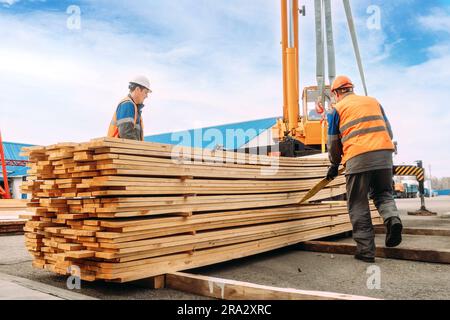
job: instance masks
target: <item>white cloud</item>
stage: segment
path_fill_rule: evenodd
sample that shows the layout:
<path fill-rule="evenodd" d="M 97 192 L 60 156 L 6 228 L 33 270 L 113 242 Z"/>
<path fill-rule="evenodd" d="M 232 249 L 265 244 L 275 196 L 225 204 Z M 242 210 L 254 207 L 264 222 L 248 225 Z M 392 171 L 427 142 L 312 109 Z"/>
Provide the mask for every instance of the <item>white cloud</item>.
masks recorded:
<path fill-rule="evenodd" d="M 417 21 L 424 27 L 431 31 L 441 31 L 445 32 L 450 33 L 450 11 L 440 8 L 434 8 L 430 15 L 424 16 L 420 16 Z"/>
<path fill-rule="evenodd" d="M 10 6 L 20 1 L 21 0 L 0 0 L 0 4 L 2 4 Z"/>
<path fill-rule="evenodd" d="M 126 81 L 135 73 L 148 73 L 154 82 L 155 92 L 149 107 L 145 111 L 148 133 L 153 133 L 190 128 L 195 120 L 202 125 L 248 120 L 280 114 L 279 103 L 274 102 L 279 90 L 274 90 L 278 81 L 277 75 L 261 72 L 249 66 L 253 59 L 239 60 L 240 52 L 227 57 L 208 43 L 195 44 L 192 40 L 181 44 L 173 44 L 165 51 L 161 50 L 157 43 L 147 44 L 137 35 L 125 35 L 113 25 L 90 21 L 83 21 L 83 28 L 79 34 L 63 29 L 65 15 L 30 16 L 23 20 L 5 16 L 2 20 L 7 29 L 2 29 L 3 47 L 0 68 L 4 85 L 10 89 L 3 91 L 4 99 L 13 103 L 21 102 L 22 109 L 20 113 L 33 114 L 51 114 L 55 117 L 59 112 L 47 112 L 55 106 L 75 114 L 69 118 L 62 117 L 57 121 L 50 121 L 45 125 L 56 130 L 46 130 L 37 135 L 26 131 L 9 130 L 18 134 L 17 140 L 45 143 L 59 139 L 52 134 L 56 131 L 64 132 L 66 140 L 78 140 L 103 135 L 116 104 L 126 92 Z M 28 92 L 26 97 L 10 94 L 24 89 Z M 204 63 L 204 69 L 193 66 L 189 62 Z M 258 113 L 250 111 L 250 105 L 258 105 Z M 252 81 L 256 73 L 258 83 Z M 267 92 L 264 96 L 259 95 L 260 91 Z M 85 127 L 81 130 L 80 123 Z"/>
<path fill-rule="evenodd" d="M 144 112 L 147 134 L 157 133 L 278 116 L 282 113 L 281 50 L 279 45 L 280 28 L 278 3 L 271 0 L 257 1 L 153 1 L 145 6 L 138 2 L 129 2 L 125 8 L 118 0 L 97 0 L 98 6 L 113 16 L 116 11 L 124 10 L 126 16 L 138 16 L 137 21 L 144 21 L 143 28 L 149 29 L 148 34 L 124 32 L 121 25 L 101 19 L 94 21 L 82 16 L 82 29 L 78 31 L 66 30 L 66 13 L 38 13 L 25 16 L 10 16 L 0 13 L 0 102 L 0 126 L 5 140 L 41 144 L 49 144 L 62 141 L 84 141 L 104 135 L 116 104 L 126 94 L 127 80 L 136 73 L 148 74 L 153 82 L 154 92 Z M 444 143 L 449 140 L 450 113 L 443 105 L 450 100 L 447 82 L 450 77 L 450 46 L 444 43 L 429 49 L 430 61 L 414 67 L 403 67 L 389 64 L 389 60 L 395 41 L 389 45 L 385 32 L 365 29 L 367 16 L 357 16 L 361 49 L 365 63 L 370 93 L 379 99 L 388 114 L 400 145 L 400 154 L 395 161 L 411 163 L 420 159 L 433 166 L 433 175 L 449 176 L 448 162 L 450 154 Z M 351 75 L 362 92 L 343 9 L 333 1 L 338 73 Z M 307 1 L 308 15 L 300 20 L 301 46 L 301 87 L 315 83 L 314 17 L 310 0 Z M 355 13 L 366 11 L 362 0 L 355 9 Z"/>

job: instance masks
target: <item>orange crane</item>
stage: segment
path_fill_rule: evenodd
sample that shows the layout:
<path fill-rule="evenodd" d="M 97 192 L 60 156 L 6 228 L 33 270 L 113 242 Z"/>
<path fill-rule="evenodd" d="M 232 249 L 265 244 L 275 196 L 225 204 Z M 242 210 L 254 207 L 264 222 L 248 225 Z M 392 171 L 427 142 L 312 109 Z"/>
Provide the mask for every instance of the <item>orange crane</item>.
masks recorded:
<path fill-rule="evenodd" d="M 0 198 L 7 199 L 11 199 L 11 195 L 10 193 L 6 166 L 5 155 L 3 145 L 2 137 L 0 131 L 0 158 L 1 162 L 2 170 L 4 185 L 4 190 L 0 185 Z"/>
<path fill-rule="evenodd" d="M 301 99 L 302 103 L 302 109 L 300 109 L 299 45 L 299 14 L 306 15 L 305 6 L 300 10 L 298 0 L 281 0 L 282 59 L 283 71 L 283 118 L 278 120 L 276 125 L 272 130 L 273 137 L 279 144 L 279 150 L 282 156 L 293 157 L 326 151 L 327 126 L 325 117 L 326 113 L 331 107 L 333 103 L 330 90 L 330 85 L 326 85 L 325 66 L 325 56 L 327 56 L 329 84 L 333 82 L 336 75 L 334 42 L 333 34 L 331 0 L 315 0 L 314 4 L 315 12 L 316 42 L 316 71 L 317 85 L 304 88 Z M 349 0 L 343 0 L 346 15 L 355 53 L 363 84 L 367 95 L 364 73 L 362 66 L 357 37 Z M 328 50 L 325 54 L 325 43 Z"/>

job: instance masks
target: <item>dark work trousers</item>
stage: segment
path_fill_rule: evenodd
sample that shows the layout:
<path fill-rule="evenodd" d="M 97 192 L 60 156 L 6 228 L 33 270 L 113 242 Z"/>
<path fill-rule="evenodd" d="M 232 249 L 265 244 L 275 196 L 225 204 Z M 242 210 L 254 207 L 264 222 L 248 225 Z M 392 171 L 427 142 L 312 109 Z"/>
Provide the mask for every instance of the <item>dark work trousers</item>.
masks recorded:
<path fill-rule="evenodd" d="M 353 237 L 357 245 L 357 253 L 367 257 L 375 257 L 375 235 L 370 212 L 369 201 L 369 197 L 373 199 L 374 203 L 383 219 L 385 221 L 392 217 L 398 217 L 399 213 L 394 200 L 392 183 L 393 175 L 392 169 L 384 169 L 382 170 L 369 171 L 357 174 L 351 174 L 346 176 L 347 184 L 347 192 L 348 208 L 353 229 Z"/>

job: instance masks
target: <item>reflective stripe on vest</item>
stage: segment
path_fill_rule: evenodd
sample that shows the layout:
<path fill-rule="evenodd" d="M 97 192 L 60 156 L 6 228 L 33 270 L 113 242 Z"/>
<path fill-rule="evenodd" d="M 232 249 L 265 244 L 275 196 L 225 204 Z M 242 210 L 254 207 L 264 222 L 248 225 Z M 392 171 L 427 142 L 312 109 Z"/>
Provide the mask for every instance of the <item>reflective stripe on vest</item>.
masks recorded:
<path fill-rule="evenodd" d="M 134 125 L 135 127 L 140 129 L 141 133 L 141 141 L 145 140 L 144 139 L 143 134 L 143 121 L 141 116 L 140 118 L 140 122 L 141 123 L 137 124 L 138 112 L 138 107 L 130 97 L 125 97 L 119 104 L 117 108 L 109 127 L 108 133 L 108 137 L 119 138 L 120 138 L 120 135 L 118 127 L 121 123 L 130 121 L 130 120 L 134 121 Z M 117 121 L 117 111 L 120 105 L 125 102 L 132 102 L 135 109 L 135 115 L 134 119 L 129 118 L 129 119 L 124 119 Z"/>
<path fill-rule="evenodd" d="M 343 146 L 343 158 L 342 163 L 344 164 L 349 160 L 359 155 L 373 151 L 386 150 L 396 150 L 389 135 L 388 129 L 379 103 L 374 98 L 358 96 L 353 94 L 344 98 L 341 102 L 335 106 L 340 118 L 340 127 L 341 139 Z"/>

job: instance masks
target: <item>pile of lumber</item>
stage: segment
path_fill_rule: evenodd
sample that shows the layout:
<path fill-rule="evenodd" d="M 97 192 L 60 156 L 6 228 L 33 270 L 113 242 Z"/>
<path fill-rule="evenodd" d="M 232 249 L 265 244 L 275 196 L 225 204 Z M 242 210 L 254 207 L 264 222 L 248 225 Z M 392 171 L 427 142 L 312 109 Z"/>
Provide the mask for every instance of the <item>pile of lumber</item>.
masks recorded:
<path fill-rule="evenodd" d="M 342 204 L 315 204 L 297 205 L 303 196 L 326 175 L 329 164 L 327 159 L 314 158 L 296 159 L 249 155 L 229 152 L 186 148 L 176 146 L 103 138 L 80 144 L 68 143 L 49 146 L 27 148 L 24 153 L 30 160 L 29 178 L 22 188 L 32 197 L 28 205 L 34 213 L 26 225 L 26 246 L 34 258 L 33 266 L 67 276 L 70 266 L 77 266 L 81 271 L 81 278 L 89 281 L 100 280 L 126 282 L 244 257 L 278 248 L 351 230 L 346 206 Z M 327 187 L 310 201 L 325 199 L 345 193 L 344 177 L 339 177 Z M 375 224 L 381 223 L 379 217 L 374 211 L 373 220 Z"/>
<path fill-rule="evenodd" d="M 23 234 L 24 227 L 27 220 L 23 219 L 8 219 L 0 218 L 0 234 L 3 235 L 19 234 Z"/>
<path fill-rule="evenodd" d="M 20 212 L 27 211 L 27 200 L 13 199 L 0 199 L 0 215 L 4 213 Z"/>
<path fill-rule="evenodd" d="M 19 216 L 27 212 L 27 200 L 9 199 L 0 199 L 0 234 L 23 233 L 23 229 L 25 225 L 26 219 L 20 219 Z"/>

